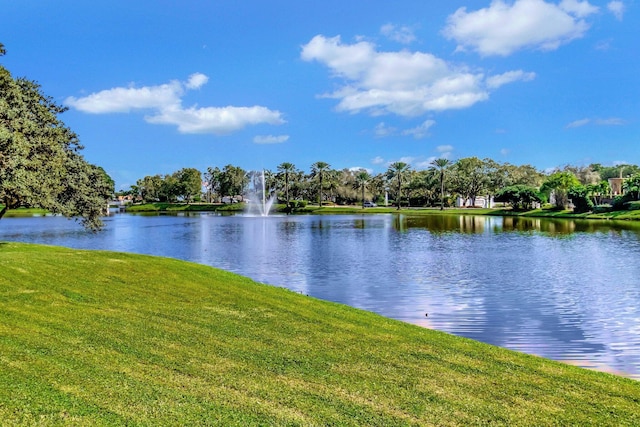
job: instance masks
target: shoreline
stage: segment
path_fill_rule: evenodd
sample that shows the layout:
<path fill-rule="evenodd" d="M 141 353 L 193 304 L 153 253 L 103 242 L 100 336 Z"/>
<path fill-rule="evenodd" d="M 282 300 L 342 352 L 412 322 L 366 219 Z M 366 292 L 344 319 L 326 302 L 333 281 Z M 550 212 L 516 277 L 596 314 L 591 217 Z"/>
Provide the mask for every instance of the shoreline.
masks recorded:
<path fill-rule="evenodd" d="M 379 207 L 363 208 L 359 206 L 324 206 L 320 207 L 311 205 L 288 212 L 292 215 L 303 214 L 374 214 L 378 213 L 395 214 L 408 213 L 418 215 L 478 215 L 535 218 L 570 219 L 609 220 L 640 221 L 640 210 L 633 210 L 617 211 L 606 213 L 574 213 L 570 210 L 538 209 L 527 211 L 513 211 L 509 208 L 446 208 L 442 211 L 438 208 L 412 207 L 398 209 L 394 207 Z M 126 213 L 150 213 L 157 212 L 161 213 L 184 212 L 206 212 L 237 213 L 245 211 L 242 203 L 222 205 L 216 204 L 182 204 L 152 203 L 141 205 L 134 205 L 126 209 Z M 286 213 L 284 205 L 274 205 L 274 213 Z"/>
<path fill-rule="evenodd" d="M 640 210 L 615 211 L 606 213 L 574 213 L 569 210 L 543 209 L 536 209 L 528 211 L 514 211 L 509 208 L 446 208 L 442 211 L 438 208 L 424 207 L 406 207 L 399 210 L 394 207 L 373 207 L 363 208 L 359 206 L 308 206 L 288 212 L 281 203 L 280 205 L 274 205 L 273 213 L 286 213 L 293 215 L 318 214 L 400 214 L 423 215 L 469 215 L 556 219 L 595 220 L 640 221 Z M 235 204 L 218 204 L 196 203 L 191 204 L 177 203 L 150 203 L 138 205 L 131 205 L 126 208 L 125 213 L 146 213 L 215 212 L 223 214 L 237 214 L 245 211 L 245 205 L 241 203 Z M 7 211 L 4 217 L 23 217 L 52 215 L 45 210 L 33 208 L 21 208 Z"/>

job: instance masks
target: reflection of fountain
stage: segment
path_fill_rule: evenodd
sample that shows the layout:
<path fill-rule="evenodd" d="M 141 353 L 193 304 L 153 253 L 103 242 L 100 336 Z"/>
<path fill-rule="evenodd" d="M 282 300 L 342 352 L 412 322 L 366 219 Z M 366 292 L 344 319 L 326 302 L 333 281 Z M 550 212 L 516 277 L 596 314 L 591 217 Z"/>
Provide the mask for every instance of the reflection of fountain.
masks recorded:
<path fill-rule="evenodd" d="M 252 172 L 247 192 L 248 199 L 246 211 L 249 215 L 264 216 L 268 216 L 271 208 L 276 199 L 276 194 L 270 190 L 266 191 L 265 177 L 264 170 Z"/>

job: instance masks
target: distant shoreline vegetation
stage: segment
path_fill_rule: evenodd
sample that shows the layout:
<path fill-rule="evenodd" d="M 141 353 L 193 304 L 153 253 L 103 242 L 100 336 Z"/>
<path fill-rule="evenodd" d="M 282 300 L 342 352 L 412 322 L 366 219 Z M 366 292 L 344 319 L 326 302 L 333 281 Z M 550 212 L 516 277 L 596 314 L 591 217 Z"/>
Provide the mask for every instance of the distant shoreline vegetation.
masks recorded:
<path fill-rule="evenodd" d="M 636 210 L 640 210 L 640 167 L 636 165 L 603 166 L 595 163 L 584 167 L 569 166 L 549 172 L 542 172 L 529 165 L 517 166 L 488 159 L 469 157 L 453 161 L 443 158 L 433 160 L 426 169 L 417 170 L 407 163 L 397 162 L 390 164 L 386 172 L 374 174 L 364 168 L 334 170 L 327 162 L 315 162 L 307 174 L 288 161 L 277 166 L 277 170 L 248 171 L 230 164 L 221 169 L 209 167 L 204 174 L 193 168 L 185 168 L 168 175 L 145 176 L 128 189 L 115 193 L 120 203 L 133 205 L 126 210 L 130 212 L 157 211 L 239 211 L 248 199 L 276 199 L 276 211 L 292 213 L 338 213 L 360 208 L 382 213 L 381 206 L 405 209 L 437 208 L 441 211 L 467 207 L 493 208 L 490 214 L 609 219 L 637 219 Z"/>
<path fill-rule="evenodd" d="M 401 210 L 401 213 L 415 215 L 478 215 L 501 216 L 536 217 L 567 219 L 626 220 L 640 221 L 640 210 L 624 211 L 617 211 L 605 213 L 575 213 L 570 210 L 559 210 L 554 208 L 534 209 L 527 211 L 515 211 L 509 208 L 449 208 L 442 210 L 435 208 L 412 208 Z M 126 208 L 127 213 L 146 213 L 161 212 L 165 213 L 180 212 L 206 212 L 239 213 L 245 211 L 245 204 L 241 203 L 225 205 L 217 204 L 188 204 L 151 203 L 147 204 L 133 205 Z M 288 213 L 295 214 L 366 214 L 399 213 L 395 207 L 379 207 L 363 209 L 357 206 L 323 206 L 307 205 L 303 208 L 295 209 Z M 283 213 L 287 212 L 285 204 L 274 205 L 273 213 Z"/>
<path fill-rule="evenodd" d="M 576 213 L 570 210 L 560 210 L 550 207 L 525 211 L 515 211 L 507 207 L 490 209 L 484 208 L 447 208 L 443 210 L 436 208 L 404 208 L 400 212 L 404 214 L 417 215 L 475 215 L 565 219 L 612 220 L 640 221 L 640 209 L 632 210 L 615 211 L 603 213 Z M 196 203 L 192 204 L 180 203 L 147 203 L 143 204 L 131 204 L 126 207 L 125 213 L 151 213 L 210 212 L 218 212 L 222 214 L 235 214 L 244 212 L 246 208 L 245 203 L 225 204 Z M 275 205 L 270 213 L 309 214 L 368 214 L 399 213 L 395 207 L 378 207 L 362 209 L 358 206 L 326 206 L 308 205 L 300 208 L 287 210 L 284 204 Z M 28 208 L 19 208 L 8 212 L 5 217 L 19 217 L 42 216 L 51 214 L 42 209 Z"/>

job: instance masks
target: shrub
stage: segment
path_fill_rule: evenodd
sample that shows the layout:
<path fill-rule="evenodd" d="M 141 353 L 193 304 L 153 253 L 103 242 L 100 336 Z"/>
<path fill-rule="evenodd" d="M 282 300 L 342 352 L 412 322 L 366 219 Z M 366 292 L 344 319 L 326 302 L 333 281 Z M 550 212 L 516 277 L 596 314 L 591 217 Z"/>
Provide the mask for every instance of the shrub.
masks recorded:
<path fill-rule="evenodd" d="M 616 211 L 627 210 L 628 208 L 627 202 L 631 202 L 631 197 L 628 193 L 624 195 L 620 195 L 615 197 L 612 203 L 612 210 Z"/>
<path fill-rule="evenodd" d="M 293 210 L 298 209 L 302 209 L 306 207 L 307 205 L 307 201 L 305 200 L 290 200 L 289 203 L 289 209 Z"/>
<path fill-rule="evenodd" d="M 640 210 L 640 201 L 631 201 L 626 204 L 628 210 Z"/>
<path fill-rule="evenodd" d="M 599 204 L 601 205 L 596 205 L 593 209 L 593 213 L 607 213 L 612 211 L 613 209 L 612 205 L 608 204 Z"/>
<path fill-rule="evenodd" d="M 574 206 L 573 211 L 577 213 L 582 213 L 591 211 L 593 207 L 593 203 L 589 196 L 589 191 L 586 186 L 580 185 L 575 185 L 570 188 L 567 194 Z"/>
<path fill-rule="evenodd" d="M 493 201 L 500 202 L 510 203 L 514 210 L 522 209 L 526 210 L 530 210 L 534 204 L 542 202 L 541 196 L 535 188 L 522 185 L 515 185 L 504 188 L 497 192 Z"/>

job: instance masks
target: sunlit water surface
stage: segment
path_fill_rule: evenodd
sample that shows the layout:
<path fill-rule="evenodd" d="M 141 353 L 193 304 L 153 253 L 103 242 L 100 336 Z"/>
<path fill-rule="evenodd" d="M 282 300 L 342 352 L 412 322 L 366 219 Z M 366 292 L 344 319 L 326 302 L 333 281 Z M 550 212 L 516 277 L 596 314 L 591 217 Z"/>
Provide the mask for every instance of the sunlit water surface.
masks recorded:
<path fill-rule="evenodd" d="M 0 220 L 0 239 L 168 256 L 215 266 L 315 297 L 361 308 L 392 318 L 532 354 L 640 379 L 640 283 L 638 272 L 640 253 L 640 229 L 637 224 L 626 223 L 464 216 L 361 215 L 253 217 L 204 214 L 169 216 L 149 216 L 121 214 L 106 218 L 106 229 L 97 235 L 84 231 L 77 223 L 59 217 L 7 218 Z"/>

